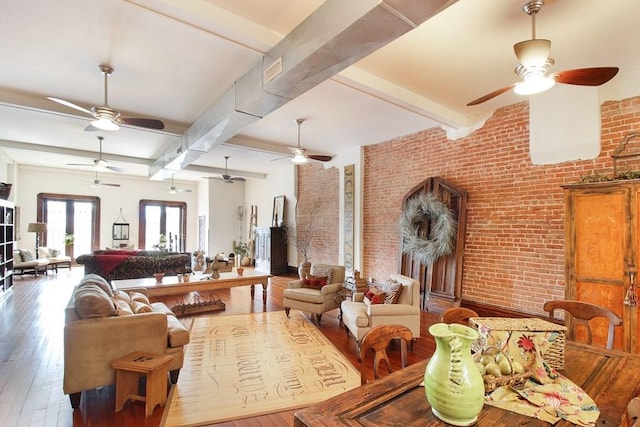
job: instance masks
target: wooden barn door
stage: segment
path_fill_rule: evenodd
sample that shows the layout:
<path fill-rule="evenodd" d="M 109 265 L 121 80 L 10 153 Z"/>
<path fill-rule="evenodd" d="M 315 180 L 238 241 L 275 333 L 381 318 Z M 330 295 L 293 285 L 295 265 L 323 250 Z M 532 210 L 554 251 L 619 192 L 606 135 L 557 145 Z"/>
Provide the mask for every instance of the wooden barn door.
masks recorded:
<path fill-rule="evenodd" d="M 457 234 L 455 250 L 453 254 L 441 257 L 431 264 L 426 265 L 414 260 L 412 254 L 402 254 L 402 247 L 400 253 L 400 273 L 420 281 L 421 287 L 421 306 L 422 310 L 439 313 L 452 306 L 459 306 L 461 297 L 462 279 L 462 272 L 466 224 L 466 209 L 467 195 L 465 191 L 437 177 L 431 177 L 419 184 L 405 195 L 403 205 L 410 199 L 418 194 L 425 192 L 430 192 L 446 205 L 452 211 L 457 222 Z M 430 224 L 425 223 L 424 230 L 428 233 Z"/>

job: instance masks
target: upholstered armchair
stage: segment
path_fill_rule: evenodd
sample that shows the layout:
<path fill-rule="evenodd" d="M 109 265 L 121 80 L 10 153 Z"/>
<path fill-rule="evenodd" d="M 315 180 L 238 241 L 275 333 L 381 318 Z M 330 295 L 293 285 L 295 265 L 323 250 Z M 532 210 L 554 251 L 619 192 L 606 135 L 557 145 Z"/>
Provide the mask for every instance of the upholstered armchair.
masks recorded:
<path fill-rule="evenodd" d="M 420 286 L 418 281 L 403 275 L 391 273 L 389 278 L 401 284 L 402 288 L 396 303 L 384 304 L 371 304 L 365 301 L 363 293 L 355 293 L 352 300 L 346 300 L 341 303 L 342 321 L 348 333 L 352 333 L 358 344 L 366 333 L 375 326 L 384 325 L 402 325 L 407 327 L 411 330 L 414 340 L 420 337 L 420 300 L 419 296 Z"/>
<path fill-rule="evenodd" d="M 343 299 L 343 291 L 345 276 L 345 267 L 340 265 L 318 264 L 312 264 L 310 272 L 311 277 L 327 277 L 330 271 L 330 276 L 326 285 L 322 286 L 312 283 L 312 279 L 302 279 L 289 282 L 283 293 L 283 305 L 288 317 L 291 308 L 305 312 L 309 312 L 315 314 L 319 325 L 323 313 L 340 307 L 340 304 Z"/>

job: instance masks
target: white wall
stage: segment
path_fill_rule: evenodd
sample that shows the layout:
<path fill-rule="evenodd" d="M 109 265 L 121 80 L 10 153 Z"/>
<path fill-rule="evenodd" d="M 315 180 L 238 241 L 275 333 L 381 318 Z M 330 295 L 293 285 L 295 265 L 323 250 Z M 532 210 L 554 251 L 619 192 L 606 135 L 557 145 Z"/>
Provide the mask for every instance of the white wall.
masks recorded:
<path fill-rule="evenodd" d="M 246 241 L 246 237 L 240 233 L 240 223 L 238 207 L 244 205 L 245 201 L 245 183 L 241 182 L 235 182 L 232 184 L 227 184 L 215 179 L 209 180 L 209 187 L 208 191 L 209 197 L 208 238 L 209 242 L 207 254 L 211 256 L 216 254 L 223 253 L 227 254 L 231 253 L 233 248 L 232 243 L 234 240 L 239 241 Z"/>
<path fill-rule="evenodd" d="M 92 188 L 89 184 L 95 177 L 95 173 L 81 171 L 17 165 L 17 179 L 13 186 L 18 186 L 15 202 L 20 209 L 20 240 L 16 246 L 20 248 L 33 248 L 35 243 L 33 233 L 26 233 L 28 223 L 36 221 L 37 193 L 50 193 L 76 195 L 95 196 L 100 198 L 100 249 L 112 245 L 112 224 L 119 218 L 121 208 L 124 217 L 130 225 L 130 242 L 138 247 L 139 220 L 138 215 L 139 200 L 144 199 L 172 201 L 183 201 L 187 203 L 187 234 L 186 249 L 191 252 L 196 246 L 197 216 L 198 212 L 196 198 L 197 185 L 192 182 L 173 181 L 178 188 L 192 188 L 192 193 L 184 193 L 168 194 L 169 182 L 150 181 L 146 178 L 121 174 L 101 173 L 99 177 L 104 182 L 121 184 L 121 187 L 104 187 Z"/>
<path fill-rule="evenodd" d="M 257 205 L 257 227 L 268 227 L 272 225 L 272 218 L 274 197 L 284 195 L 285 197 L 285 208 L 284 223 L 288 226 L 295 226 L 295 205 L 296 201 L 295 182 L 295 166 L 292 164 L 277 169 L 269 174 L 265 180 L 260 180 L 248 179 L 245 185 L 245 202 L 246 210 L 244 219 L 245 235 L 248 236 L 248 231 L 250 208 L 251 205 Z M 289 265 L 293 266 L 297 265 L 295 252 L 289 248 L 288 255 Z"/>

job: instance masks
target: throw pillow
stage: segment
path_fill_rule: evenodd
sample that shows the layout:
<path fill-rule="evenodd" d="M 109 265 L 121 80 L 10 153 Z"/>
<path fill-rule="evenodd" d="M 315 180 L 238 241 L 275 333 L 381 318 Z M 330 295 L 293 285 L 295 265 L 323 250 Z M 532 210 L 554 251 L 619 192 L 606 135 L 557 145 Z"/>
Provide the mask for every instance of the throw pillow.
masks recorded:
<path fill-rule="evenodd" d="M 114 297 L 112 300 L 114 302 L 116 309 L 116 316 L 125 316 L 132 315 L 134 314 L 131 307 L 129 303 L 125 302 L 124 300 L 118 299 Z"/>
<path fill-rule="evenodd" d="M 386 297 L 386 293 L 380 289 L 372 286 L 365 293 L 365 297 L 364 302 L 370 304 L 381 304 L 385 303 Z"/>
<path fill-rule="evenodd" d="M 332 276 L 333 270 L 332 268 L 318 267 L 312 265 L 310 272 L 310 275 L 314 276 L 327 277 L 327 284 L 331 284 L 332 282 Z"/>
<path fill-rule="evenodd" d="M 34 261 L 35 259 L 33 254 L 28 250 L 24 250 L 20 249 L 19 251 L 23 261 L 25 262 Z"/>
<path fill-rule="evenodd" d="M 116 312 L 114 304 L 110 297 L 106 294 L 100 286 L 92 283 L 86 283 L 76 289 L 74 296 L 74 306 L 79 318 L 83 319 L 88 318 L 106 317 L 115 315 Z"/>
<path fill-rule="evenodd" d="M 380 286 L 380 289 L 386 292 L 385 304 L 395 304 L 398 302 L 402 289 L 402 283 L 396 281 L 390 278 Z"/>
<path fill-rule="evenodd" d="M 127 305 L 131 303 L 131 298 L 128 293 L 119 290 L 115 290 L 114 293 L 114 298 L 118 300 L 124 301 Z"/>
<path fill-rule="evenodd" d="M 38 249 L 39 257 L 44 258 L 48 258 L 50 257 L 50 253 L 48 248 L 44 247 L 39 247 Z"/>
<path fill-rule="evenodd" d="M 316 289 L 320 289 L 328 284 L 328 277 L 324 276 L 320 276 L 308 275 L 307 277 L 303 279 L 303 283 L 306 287 Z"/>
<path fill-rule="evenodd" d="M 14 250 L 14 263 L 22 263 L 23 261 L 21 254 L 19 250 Z"/>
<path fill-rule="evenodd" d="M 131 304 L 131 308 L 134 314 L 148 313 L 153 312 L 153 311 L 150 305 L 139 301 L 132 300 Z"/>
<path fill-rule="evenodd" d="M 60 255 L 60 250 L 56 249 L 51 249 L 51 247 L 48 251 L 48 257 L 56 257 Z"/>
<path fill-rule="evenodd" d="M 149 306 L 150 302 L 147 296 L 142 293 L 134 291 L 130 291 L 129 294 L 131 301 L 140 302 L 145 304 Z"/>

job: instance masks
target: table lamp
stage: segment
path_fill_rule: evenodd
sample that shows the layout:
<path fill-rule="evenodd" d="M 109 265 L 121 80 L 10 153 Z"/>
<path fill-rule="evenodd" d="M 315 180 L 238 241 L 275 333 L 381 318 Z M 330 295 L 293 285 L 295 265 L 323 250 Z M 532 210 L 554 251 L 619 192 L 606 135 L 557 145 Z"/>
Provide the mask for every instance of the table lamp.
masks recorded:
<path fill-rule="evenodd" d="M 35 255 L 38 260 L 39 256 L 38 250 L 40 242 L 39 237 L 40 237 L 40 233 L 43 233 L 47 231 L 47 224 L 45 223 L 29 223 L 28 226 L 28 232 L 32 232 L 36 233 Z"/>

